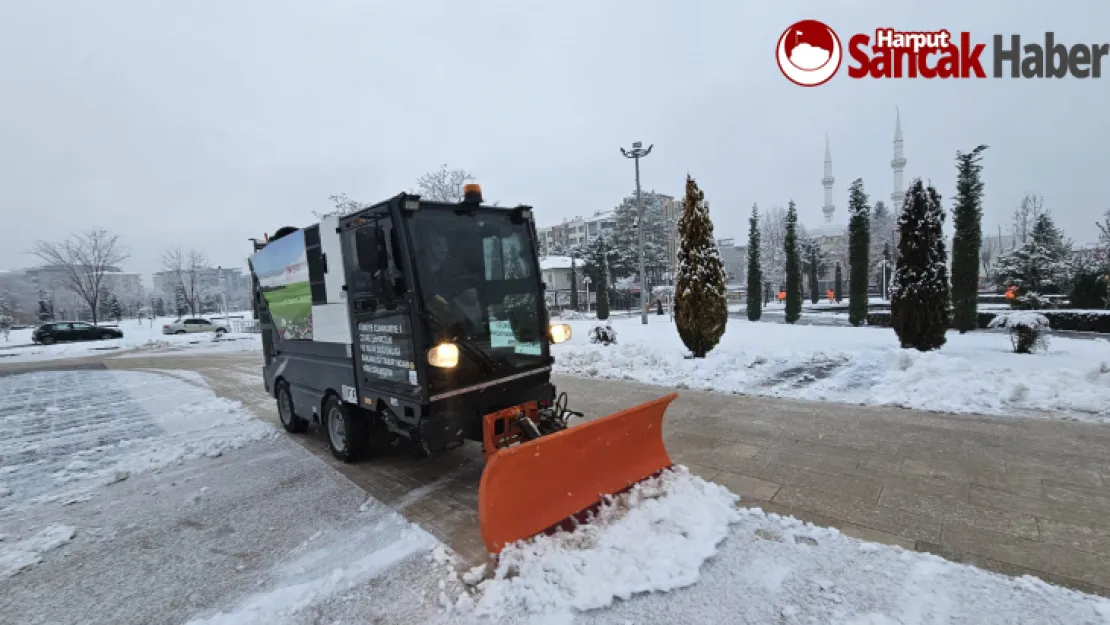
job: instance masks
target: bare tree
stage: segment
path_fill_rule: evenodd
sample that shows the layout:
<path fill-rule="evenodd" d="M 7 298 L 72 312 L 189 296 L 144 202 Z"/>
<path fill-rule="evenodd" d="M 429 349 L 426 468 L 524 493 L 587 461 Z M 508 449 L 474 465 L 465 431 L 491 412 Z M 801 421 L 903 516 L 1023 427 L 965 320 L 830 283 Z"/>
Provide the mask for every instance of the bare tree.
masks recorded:
<path fill-rule="evenodd" d="M 475 181 L 475 175 L 462 169 L 449 169 L 445 163 L 440 169 L 427 173 L 417 178 L 417 187 L 416 191 L 424 200 L 444 202 L 462 202 L 464 194 L 464 185 Z"/>
<path fill-rule="evenodd" d="M 1023 198 L 1020 205 L 1014 212 L 1012 229 L 1016 244 L 1021 245 L 1027 242 L 1032 231 L 1033 225 L 1045 211 L 1043 204 L 1043 197 L 1027 194 Z"/>
<path fill-rule="evenodd" d="M 185 305 L 189 309 L 191 316 L 196 316 L 201 305 L 205 287 L 203 276 L 209 265 L 208 259 L 204 253 L 195 249 L 184 251 L 178 246 L 165 251 L 162 256 L 162 268 L 171 275 L 175 289 L 180 294 Z"/>
<path fill-rule="evenodd" d="M 366 208 L 367 204 L 350 199 L 345 193 L 329 195 L 329 199 L 333 202 L 335 208 L 332 211 L 324 212 L 313 211 L 312 214 L 318 219 L 322 219 L 332 216 L 345 216 Z"/>
<path fill-rule="evenodd" d="M 785 282 L 785 257 L 784 246 L 786 230 L 786 210 L 779 205 L 765 210 L 760 215 L 759 221 L 760 237 L 760 260 L 763 282 L 782 287 Z"/>
<path fill-rule="evenodd" d="M 103 277 L 129 256 L 119 243 L 119 236 L 100 229 L 92 229 L 58 242 L 38 241 L 31 252 L 58 272 L 61 285 L 78 297 L 89 307 L 94 325 L 98 323 L 99 299 L 103 290 Z"/>

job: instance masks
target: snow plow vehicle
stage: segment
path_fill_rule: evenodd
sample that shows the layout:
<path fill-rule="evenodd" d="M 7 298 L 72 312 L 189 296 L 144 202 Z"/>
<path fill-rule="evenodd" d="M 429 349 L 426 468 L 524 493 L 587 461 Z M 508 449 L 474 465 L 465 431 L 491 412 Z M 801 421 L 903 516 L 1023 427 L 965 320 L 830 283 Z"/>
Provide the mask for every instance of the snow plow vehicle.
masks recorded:
<path fill-rule="evenodd" d="M 325 431 L 332 454 L 343 462 L 356 462 L 403 443 L 423 455 L 440 453 L 472 440 L 481 443 L 485 460 L 478 497 L 480 531 L 489 553 L 497 554 L 507 544 L 583 520 L 604 496 L 616 494 L 672 465 L 662 441 L 662 418 L 674 394 L 604 417 L 568 425 L 569 418 L 584 416 L 567 407 L 567 397 L 553 386 L 551 346 L 570 339 L 570 326 L 549 324 L 531 207 L 484 206 L 478 185 L 467 185 L 461 203 L 433 202 L 407 192 L 349 214 L 328 216 L 305 228 L 285 227 L 255 243 L 249 262 L 254 286 L 254 312 L 262 331 L 265 388 L 276 399 L 282 426 L 291 433 L 302 433 L 314 423 Z"/>

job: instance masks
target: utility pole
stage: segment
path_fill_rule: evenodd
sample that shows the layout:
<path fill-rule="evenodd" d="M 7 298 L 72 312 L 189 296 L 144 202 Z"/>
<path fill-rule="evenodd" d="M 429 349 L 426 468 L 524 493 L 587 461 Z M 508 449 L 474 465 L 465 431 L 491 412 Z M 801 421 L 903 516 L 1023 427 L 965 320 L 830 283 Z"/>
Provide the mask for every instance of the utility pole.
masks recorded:
<path fill-rule="evenodd" d="M 621 152 L 624 157 L 635 159 L 636 199 L 638 222 L 640 291 L 641 299 L 640 304 L 642 325 L 648 324 L 645 263 L 644 252 L 644 212 L 641 193 L 639 160 L 649 155 L 654 144 L 645 149 L 642 148 L 642 143 L 637 141 L 632 144 L 632 151 L 627 151 L 622 147 Z"/>

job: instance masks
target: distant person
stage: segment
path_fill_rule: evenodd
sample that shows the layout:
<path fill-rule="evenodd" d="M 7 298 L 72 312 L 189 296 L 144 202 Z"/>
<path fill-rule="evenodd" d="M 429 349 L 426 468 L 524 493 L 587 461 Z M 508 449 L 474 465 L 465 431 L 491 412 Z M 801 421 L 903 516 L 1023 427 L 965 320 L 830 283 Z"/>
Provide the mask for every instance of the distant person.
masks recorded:
<path fill-rule="evenodd" d="M 461 324 L 467 334 L 480 331 L 483 319 L 483 311 L 475 288 L 463 288 L 460 282 L 464 277 L 458 266 L 460 259 L 451 258 L 450 248 L 447 237 L 440 233 L 433 233 L 428 237 L 425 267 L 419 278 L 427 299 L 442 312 L 447 314 L 452 325 Z"/>
<path fill-rule="evenodd" d="M 12 323 L 12 318 L 5 316 L 0 318 L 0 335 L 2 335 L 6 343 L 9 339 L 10 331 Z"/>

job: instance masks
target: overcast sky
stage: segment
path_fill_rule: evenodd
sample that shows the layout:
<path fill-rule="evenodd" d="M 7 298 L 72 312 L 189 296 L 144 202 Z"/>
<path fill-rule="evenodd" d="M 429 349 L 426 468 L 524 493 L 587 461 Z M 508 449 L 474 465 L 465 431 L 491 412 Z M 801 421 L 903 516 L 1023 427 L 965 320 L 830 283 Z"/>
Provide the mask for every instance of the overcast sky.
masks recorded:
<path fill-rule="evenodd" d="M 13 0 L 0 4 L 0 269 L 35 264 L 25 252 L 35 240 L 99 226 L 119 233 L 132 255 L 125 267 L 146 273 L 156 270 L 161 250 L 175 244 L 204 249 L 215 264 L 244 267 L 252 238 L 286 225 L 307 226 L 335 192 L 372 202 L 411 188 L 415 177 L 444 163 L 477 173 L 488 200 L 534 205 L 540 226 L 611 207 L 633 189 L 633 166 L 618 150 L 636 140 L 656 146 L 641 168 L 644 187 L 678 196 L 689 171 L 710 199 L 717 236 L 745 237 L 749 208 L 797 201 L 804 223 L 821 223 L 824 134 L 831 136 L 838 221 L 845 222 L 848 183 L 861 176 L 872 198 L 889 200 L 895 105 L 902 109 L 908 184 L 914 175 L 931 178 L 951 208 L 955 152 L 987 143 L 985 230 L 996 231 L 1027 191 L 1040 194 L 1072 238 L 1093 241 L 1092 224 L 1110 206 L 1106 186 L 1110 165 L 1110 74 L 1098 80 L 850 80 L 845 68 L 827 84 L 810 90 L 790 84 L 777 70 L 774 49 L 781 31 L 798 19 L 820 19 L 835 28 L 845 45 L 852 34 L 886 26 L 907 30 L 968 30 L 983 44 L 996 32 L 1040 41 L 1047 29 L 1067 44 L 1110 40 L 1110 3 L 1100 0 L 1054 3 L 1026 0 L 918 3 L 864 0 L 763 3 L 658 0 L 468 1 L 108 1 Z"/>

